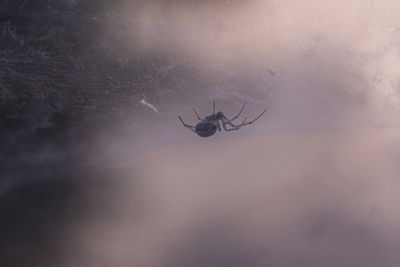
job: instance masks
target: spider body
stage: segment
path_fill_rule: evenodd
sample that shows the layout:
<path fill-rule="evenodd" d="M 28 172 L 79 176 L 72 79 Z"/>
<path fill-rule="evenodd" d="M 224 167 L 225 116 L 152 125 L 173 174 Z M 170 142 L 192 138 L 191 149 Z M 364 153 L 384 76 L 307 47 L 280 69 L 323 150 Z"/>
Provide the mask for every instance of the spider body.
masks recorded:
<path fill-rule="evenodd" d="M 227 118 L 222 111 L 215 112 L 215 101 L 213 101 L 213 112 L 211 115 L 201 118 L 193 107 L 193 110 L 199 122 L 194 126 L 186 124 L 180 116 L 178 117 L 184 126 L 194 132 L 198 135 L 202 137 L 208 137 L 214 135 L 217 131 L 221 131 L 221 126 L 226 131 L 239 130 L 242 126 L 251 124 L 259 118 L 265 113 L 267 109 L 266 109 L 258 116 L 250 122 L 246 122 L 247 118 L 244 119 L 241 123 L 237 125 L 231 122 L 238 118 L 246 106 L 246 102 L 237 115 L 230 119 Z"/>
<path fill-rule="evenodd" d="M 203 120 L 216 121 L 221 120 L 225 117 L 224 116 L 223 112 L 219 111 L 220 112 L 214 113 L 204 118 L 206 119 Z"/>
<path fill-rule="evenodd" d="M 205 120 L 203 120 L 196 124 L 195 129 L 195 131 L 199 136 L 204 137 L 208 137 L 214 135 L 217 131 L 218 126 L 217 125 L 218 122 L 211 120 L 203 119 Z"/>

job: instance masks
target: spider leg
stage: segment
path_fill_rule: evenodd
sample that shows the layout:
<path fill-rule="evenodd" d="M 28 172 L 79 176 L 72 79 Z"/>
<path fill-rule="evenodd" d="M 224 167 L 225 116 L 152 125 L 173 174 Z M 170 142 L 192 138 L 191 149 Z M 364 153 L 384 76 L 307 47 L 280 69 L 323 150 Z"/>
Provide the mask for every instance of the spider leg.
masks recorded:
<path fill-rule="evenodd" d="M 237 126 L 232 128 L 227 128 L 226 124 L 228 124 L 226 122 L 222 122 L 223 129 L 226 131 L 231 131 L 240 129 L 241 126 Z"/>
<path fill-rule="evenodd" d="M 242 126 L 249 125 L 253 123 L 261 117 L 267 110 L 266 108 L 265 110 L 254 119 L 252 121 L 246 122 L 247 118 L 247 117 L 238 125 L 233 124 L 232 121 L 233 120 L 228 120 L 225 116 L 222 118 L 222 122 L 224 130 L 227 131 L 237 130 L 241 128 Z M 233 128 L 229 129 L 227 128 L 226 125 L 229 125 Z"/>
<path fill-rule="evenodd" d="M 232 120 L 230 120 L 225 116 L 223 116 L 222 120 L 225 125 L 228 125 L 234 128 L 241 127 L 244 122 L 245 124 L 245 121 L 247 120 L 247 116 L 239 125 L 234 125 L 236 124 L 232 123 Z"/>
<path fill-rule="evenodd" d="M 265 110 L 254 119 L 251 121 L 244 124 L 245 125 L 252 124 L 253 123 L 261 117 L 267 110 L 266 108 Z"/>
<path fill-rule="evenodd" d="M 222 124 L 225 131 L 231 131 L 240 129 L 243 125 L 247 125 L 245 123 L 247 119 L 247 117 L 243 120 L 241 124 L 237 125 L 234 124 L 230 121 L 224 116 L 222 120 Z M 232 128 L 229 129 L 225 126 L 228 125 L 232 127 Z"/>
<path fill-rule="evenodd" d="M 195 129 L 195 127 L 190 125 L 186 124 L 180 116 L 178 116 L 178 117 L 183 125 L 184 126 L 194 132 L 196 132 Z"/>
<path fill-rule="evenodd" d="M 221 123 L 223 128 L 225 131 L 230 131 L 230 129 L 227 129 L 226 124 L 226 123 L 223 119 Z"/>
<path fill-rule="evenodd" d="M 221 130 L 221 126 L 219 120 L 217 120 L 217 128 L 220 133 Z"/>
<path fill-rule="evenodd" d="M 254 119 L 251 121 L 247 122 L 243 121 L 240 125 L 242 126 L 244 125 L 248 125 L 253 123 L 261 117 L 267 110 L 266 108 L 265 110 Z M 232 126 L 234 126 L 236 125 L 232 124 L 232 120 L 227 120 L 226 116 L 225 119 L 227 122 L 228 123 Z"/>
<path fill-rule="evenodd" d="M 192 108 L 198 120 L 202 120 L 202 119 L 198 114 L 194 107 Z"/>
<path fill-rule="evenodd" d="M 245 102 L 237 115 L 236 115 L 231 119 L 228 121 L 232 121 L 236 119 L 240 116 L 244 109 L 247 103 L 248 102 Z"/>

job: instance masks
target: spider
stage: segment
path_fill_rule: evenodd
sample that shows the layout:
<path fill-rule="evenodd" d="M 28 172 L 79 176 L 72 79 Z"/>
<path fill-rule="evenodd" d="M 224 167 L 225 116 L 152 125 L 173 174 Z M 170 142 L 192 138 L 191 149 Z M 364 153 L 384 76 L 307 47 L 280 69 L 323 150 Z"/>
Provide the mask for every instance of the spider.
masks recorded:
<path fill-rule="evenodd" d="M 193 110 L 199 122 L 194 126 L 186 124 L 180 116 L 178 116 L 183 125 L 190 130 L 202 137 L 207 137 L 211 136 L 215 134 L 217 130 L 221 132 L 221 123 L 224 131 L 231 131 L 240 129 L 243 126 L 248 125 L 253 123 L 263 115 L 267 110 L 266 109 L 254 119 L 246 123 L 247 117 L 239 124 L 237 125 L 231 122 L 238 118 L 246 106 L 246 101 L 240 110 L 237 115 L 236 115 L 231 119 L 227 118 L 222 111 L 215 112 L 215 99 L 213 102 L 213 113 L 210 115 L 203 118 L 200 117 L 194 107 Z"/>

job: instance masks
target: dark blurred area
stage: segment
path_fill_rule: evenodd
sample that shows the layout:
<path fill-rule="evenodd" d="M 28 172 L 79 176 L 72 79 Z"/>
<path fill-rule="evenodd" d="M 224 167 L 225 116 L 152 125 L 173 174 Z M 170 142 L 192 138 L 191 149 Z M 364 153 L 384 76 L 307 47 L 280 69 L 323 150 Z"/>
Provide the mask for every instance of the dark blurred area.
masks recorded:
<path fill-rule="evenodd" d="M 88 173 L 91 168 L 85 160 L 85 156 L 95 137 L 93 127 L 121 116 L 121 111 L 128 106 L 129 97 L 135 97 L 138 92 L 132 84 L 130 75 L 121 72 L 119 63 L 113 59 L 112 51 L 105 52 L 111 44 L 102 43 L 99 38 L 105 14 L 110 12 L 110 1 L 36 0 L 1 0 L 0 5 L 0 180 L 0 266 L 59 266 L 62 262 L 61 245 L 66 229 L 93 214 L 93 210 L 101 203 L 100 199 L 87 197 L 88 192 L 105 191 L 104 179 L 114 176 L 110 174 Z M 121 110 L 110 109 L 110 104 L 117 100 L 121 105 Z M 113 83 L 118 81 L 118 87 Z"/>

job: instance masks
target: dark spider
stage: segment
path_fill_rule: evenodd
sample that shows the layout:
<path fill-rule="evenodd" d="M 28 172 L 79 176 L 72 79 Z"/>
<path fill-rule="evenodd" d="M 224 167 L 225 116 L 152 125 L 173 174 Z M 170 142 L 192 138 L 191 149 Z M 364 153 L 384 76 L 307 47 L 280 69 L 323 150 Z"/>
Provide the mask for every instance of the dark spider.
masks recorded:
<path fill-rule="evenodd" d="M 268 110 L 266 109 L 259 115 L 254 119 L 252 121 L 246 122 L 247 116 L 240 124 L 236 125 L 231 121 L 233 121 L 238 118 L 246 106 L 246 101 L 243 106 L 237 115 L 236 115 L 231 119 L 227 118 L 222 111 L 215 113 L 215 101 L 213 101 L 213 113 L 205 118 L 201 118 L 193 107 L 193 110 L 197 118 L 201 122 L 199 122 L 194 126 L 186 124 L 180 116 L 178 117 L 184 126 L 197 134 L 202 137 L 207 137 L 211 136 L 215 134 L 217 130 L 221 132 L 221 123 L 224 130 L 226 131 L 239 130 L 242 126 L 252 124 L 264 114 Z M 228 128 L 227 126 L 232 127 Z"/>

